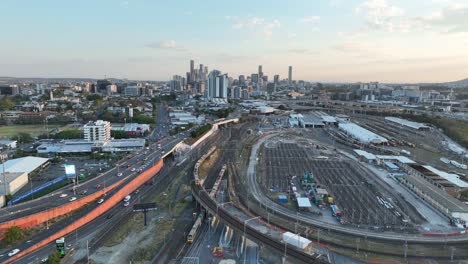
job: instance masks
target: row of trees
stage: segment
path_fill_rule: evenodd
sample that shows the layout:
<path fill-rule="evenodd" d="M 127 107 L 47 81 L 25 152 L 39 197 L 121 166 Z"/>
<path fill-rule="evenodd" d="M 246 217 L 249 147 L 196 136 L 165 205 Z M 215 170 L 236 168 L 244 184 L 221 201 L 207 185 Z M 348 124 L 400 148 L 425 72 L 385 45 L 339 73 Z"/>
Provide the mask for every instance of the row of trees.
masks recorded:
<path fill-rule="evenodd" d="M 210 124 L 206 124 L 192 131 L 191 131 L 190 135 L 192 138 L 196 138 L 202 135 L 208 131 L 212 128 L 212 125 Z"/>

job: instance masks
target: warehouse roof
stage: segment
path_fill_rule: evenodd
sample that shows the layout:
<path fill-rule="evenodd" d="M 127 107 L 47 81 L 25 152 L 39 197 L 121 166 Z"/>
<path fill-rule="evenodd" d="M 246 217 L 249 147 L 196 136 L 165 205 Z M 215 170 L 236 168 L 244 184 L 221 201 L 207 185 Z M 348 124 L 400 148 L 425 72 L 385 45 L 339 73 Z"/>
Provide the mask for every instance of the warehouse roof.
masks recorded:
<path fill-rule="evenodd" d="M 361 156 L 368 160 L 376 160 L 376 156 L 373 154 L 366 151 L 361 150 L 357 149 L 352 150 L 359 156 Z"/>
<path fill-rule="evenodd" d="M 49 159 L 48 158 L 44 158 L 29 156 L 25 157 L 9 160 L 5 162 L 5 171 L 13 173 L 18 172 L 24 172 L 29 173 L 35 170 L 39 167 L 46 163 Z M 0 173 L 3 173 L 3 166 L 0 166 Z"/>
<path fill-rule="evenodd" d="M 404 156 L 390 155 L 376 155 L 377 158 L 383 160 L 395 160 L 401 162 L 399 163 L 408 164 L 415 164 L 416 162 Z"/>
<path fill-rule="evenodd" d="M 347 122 L 349 123 L 339 123 L 339 128 L 343 130 L 348 134 L 360 141 L 364 143 L 370 143 L 379 144 L 386 143 L 387 139 L 372 132 L 358 125 L 351 122 Z"/>
<path fill-rule="evenodd" d="M 306 197 L 298 197 L 297 199 L 298 207 L 301 208 L 308 208 L 312 207 L 312 206 L 309 199 Z"/>
<path fill-rule="evenodd" d="M 414 122 L 407 120 L 399 118 L 393 117 L 385 117 L 385 121 L 386 120 L 403 125 L 404 126 L 409 127 L 415 129 L 429 129 L 429 127 L 428 126 L 421 123 Z"/>
<path fill-rule="evenodd" d="M 468 188 L 468 183 L 460 179 L 460 176 L 456 175 L 457 174 L 448 173 L 438 170 L 431 166 L 425 165 L 426 166 L 422 166 L 427 169 L 441 177 L 458 186 L 459 187 L 464 188 Z"/>

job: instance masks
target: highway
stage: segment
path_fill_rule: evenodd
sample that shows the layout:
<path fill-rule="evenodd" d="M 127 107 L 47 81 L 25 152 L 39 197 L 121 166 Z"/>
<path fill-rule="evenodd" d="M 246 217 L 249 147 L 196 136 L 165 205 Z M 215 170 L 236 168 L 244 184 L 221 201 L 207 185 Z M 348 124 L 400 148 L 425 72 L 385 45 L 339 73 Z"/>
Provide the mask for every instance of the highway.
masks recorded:
<path fill-rule="evenodd" d="M 154 165 L 164 154 L 173 149 L 181 140 L 182 134 L 178 137 L 174 138 L 166 138 L 161 141 L 161 149 L 158 149 L 156 145 L 153 145 L 132 156 L 125 162 L 125 166 L 130 165 L 133 167 L 137 166 L 144 171 L 149 167 Z M 10 248 L 4 252 L 0 253 L 0 263 L 2 263 L 8 259 L 7 252 L 14 248 L 24 250 L 48 237 L 67 226 L 73 223 L 73 219 L 77 219 L 99 206 L 97 203 L 91 203 L 86 208 L 81 210 L 74 216 L 51 226 L 49 230 L 45 230 L 39 235 L 34 236 L 30 241 Z M 88 195 L 97 190 L 95 187 L 96 180 L 105 180 L 103 178 L 109 182 L 116 182 L 123 179 L 124 181 L 120 186 L 108 193 L 108 195 L 111 195 L 117 191 L 128 182 L 129 182 L 138 174 L 136 169 L 133 173 L 130 168 L 122 171 L 123 175 L 119 177 L 114 171 L 114 169 L 98 177 L 98 179 L 94 179 L 82 184 L 79 188 L 80 191 L 89 187 Z M 40 200 L 54 204 L 54 199 L 64 199 L 59 197 L 63 190 L 39 200 Z M 42 209 L 51 208 L 50 204 L 42 206 L 38 205 L 31 211 L 38 212 Z M 66 197 L 65 203 L 68 203 L 68 197 Z M 102 214 L 99 218 L 105 217 Z M 145 163 L 144 158 L 148 158 Z"/>
<path fill-rule="evenodd" d="M 109 225 L 113 226 L 120 221 L 120 218 L 132 212 L 134 203 L 138 202 L 139 198 L 140 197 L 153 189 L 148 185 L 144 185 L 139 188 L 140 192 L 137 194 L 132 194 L 132 198 L 128 207 L 124 207 L 121 202 L 108 211 L 74 232 L 70 233 L 64 237 L 67 247 L 65 261 L 69 254 L 74 254 L 74 251 L 80 242 L 86 242 L 82 239 L 89 237 L 90 254 L 95 250 L 93 242 L 94 233 Z M 49 256 L 55 249 L 55 243 L 49 243 L 49 244 L 18 260 L 12 263 L 24 264 L 33 263 L 44 258 Z M 162 170 L 156 175 L 155 180 L 156 184 L 169 173 L 172 168 L 172 165 L 168 166 L 164 166 Z M 33 244 L 34 241 L 38 241 L 47 237 L 49 233 L 45 233 L 36 239 L 27 244 Z M 51 226 L 54 229 L 49 232 L 54 234 L 59 227 Z M 71 222 L 82 214 L 81 212 L 80 215 L 72 216 Z M 89 206 L 91 210 L 97 206 L 97 202 L 93 205 Z M 84 213 L 91 211 L 87 210 Z"/>
<path fill-rule="evenodd" d="M 253 198 L 254 198 L 266 208 L 276 212 L 293 221 L 299 220 L 300 222 L 313 226 L 345 234 L 361 237 L 380 239 L 383 240 L 398 241 L 402 243 L 409 242 L 431 243 L 436 244 L 450 242 L 463 242 L 468 241 L 468 236 L 466 235 L 452 236 L 444 237 L 443 241 L 438 237 L 425 236 L 409 234 L 383 233 L 376 233 L 361 229 L 354 229 L 339 225 L 331 224 L 327 222 L 315 219 L 277 204 L 268 198 L 263 194 L 259 185 L 256 179 L 256 173 L 255 169 L 257 162 L 257 155 L 258 149 L 263 142 L 270 137 L 277 134 L 271 134 L 258 141 L 252 148 L 247 174 L 248 180 L 249 192 Z"/>
<path fill-rule="evenodd" d="M 77 185 L 74 192 L 72 186 L 68 186 L 40 198 L 0 209 L 0 224 L 6 222 L 33 214 L 68 203 L 71 197 L 75 197 L 78 199 L 84 196 L 80 194 L 86 190 L 86 195 L 89 195 L 99 190 L 96 186 L 100 185 L 102 189 L 109 186 L 125 177 L 131 177 L 136 175 L 139 168 L 143 170 L 148 167 L 153 159 L 158 160 L 162 155 L 162 150 L 166 152 L 170 150 L 177 144 L 184 139 L 184 135 L 180 134 L 174 137 L 175 139 L 168 137 L 167 113 L 164 106 L 160 105 L 158 119 L 158 124 L 166 124 L 163 126 L 157 126 L 151 135 L 152 141 L 157 141 L 161 134 L 167 136 L 161 139 L 162 149 L 158 150 L 156 143 L 152 144 L 148 149 L 144 149 L 135 153 L 132 153 L 117 163 L 117 166 L 101 174 L 96 177 Z M 66 194 L 66 197 L 60 197 L 62 194 Z"/>

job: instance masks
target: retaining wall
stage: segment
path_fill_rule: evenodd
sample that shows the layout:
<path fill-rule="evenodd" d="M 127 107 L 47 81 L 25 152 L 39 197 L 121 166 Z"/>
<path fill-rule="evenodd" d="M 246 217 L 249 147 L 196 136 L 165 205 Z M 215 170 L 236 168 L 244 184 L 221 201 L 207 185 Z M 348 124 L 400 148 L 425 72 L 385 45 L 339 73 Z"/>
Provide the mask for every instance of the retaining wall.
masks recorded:
<path fill-rule="evenodd" d="M 67 202 L 63 205 L 56 207 L 30 215 L 12 220 L 6 222 L 0 223 L 0 232 L 13 226 L 18 226 L 22 228 L 29 228 L 40 224 L 52 219 L 66 214 L 77 209 L 78 209 L 104 195 L 104 193 L 110 191 L 121 184 L 125 180 L 123 179 L 119 181 L 106 188 L 106 190 L 102 189 L 94 193 L 84 197 L 76 200 L 72 202 L 68 202 L 68 200 L 63 200 Z"/>

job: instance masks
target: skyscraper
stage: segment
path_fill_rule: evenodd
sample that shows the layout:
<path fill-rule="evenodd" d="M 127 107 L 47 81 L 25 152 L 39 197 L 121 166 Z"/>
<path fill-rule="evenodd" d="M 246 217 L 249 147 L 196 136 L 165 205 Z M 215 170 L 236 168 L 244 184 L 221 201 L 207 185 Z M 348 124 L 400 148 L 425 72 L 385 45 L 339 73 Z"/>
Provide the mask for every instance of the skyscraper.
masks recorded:
<path fill-rule="evenodd" d="M 215 97 L 222 98 L 227 98 L 228 77 L 227 75 L 228 74 L 221 74 L 223 75 L 218 75 L 216 78 L 216 90 Z"/>
<path fill-rule="evenodd" d="M 278 75 L 274 75 L 274 83 L 277 84 L 279 83 L 279 78 L 281 77 L 277 74 Z"/>
<path fill-rule="evenodd" d="M 288 79 L 290 85 L 292 82 L 292 66 L 289 66 Z"/>
<path fill-rule="evenodd" d="M 242 85 L 240 86 L 244 85 L 245 81 L 245 76 L 243 75 L 239 75 L 239 85 Z"/>
<path fill-rule="evenodd" d="M 259 75 L 257 74 L 251 74 L 251 82 L 254 83 L 258 83 L 259 81 Z"/>
<path fill-rule="evenodd" d="M 195 81 L 194 66 L 194 60 L 190 60 L 190 72 L 189 77 L 190 75 L 189 82 L 190 83 Z"/>
<path fill-rule="evenodd" d="M 262 65 L 259 65 L 258 68 L 258 74 L 259 78 L 262 78 L 263 76 Z"/>
<path fill-rule="evenodd" d="M 216 97 L 216 88 L 217 78 L 221 73 L 221 72 L 217 70 L 214 70 L 210 72 L 208 76 L 208 91 L 207 95 L 209 99 Z"/>

